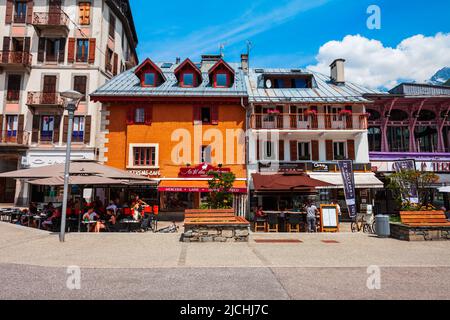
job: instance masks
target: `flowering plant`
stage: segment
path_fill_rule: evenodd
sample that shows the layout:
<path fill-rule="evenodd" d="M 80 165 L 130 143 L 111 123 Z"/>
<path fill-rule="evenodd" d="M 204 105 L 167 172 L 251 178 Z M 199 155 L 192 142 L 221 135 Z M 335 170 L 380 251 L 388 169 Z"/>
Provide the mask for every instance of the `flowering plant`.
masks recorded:
<path fill-rule="evenodd" d="M 339 114 L 341 116 L 350 116 L 352 115 L 352 111 L 350 110 L 341 110 Z"/>
<path fill-rule="evenodd" d="M 270 114 L 278 114 L 281 112 L 279 110 L 275 109 L 271 109 L 267 110 L 267 113 Z"/>
<path fill-rule="evenodd" d="M 316 115 L 317 113 L 317 111 L 315 110 L 307 110 L 303 113 L 306 115 Z"/>

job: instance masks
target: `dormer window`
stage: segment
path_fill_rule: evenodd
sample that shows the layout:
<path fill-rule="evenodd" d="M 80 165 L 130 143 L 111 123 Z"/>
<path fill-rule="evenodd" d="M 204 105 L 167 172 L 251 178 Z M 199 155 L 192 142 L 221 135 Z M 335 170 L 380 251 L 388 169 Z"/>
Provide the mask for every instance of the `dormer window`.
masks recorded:
<path fill-rule="evenodd" d="M 220 72 L 222 73 L 216 73 L 215 78 L 215 87 L 223 87 L 221 88 L 229 87 L 229 80 L 228 73 L 224 73 Z"/>
<path fill-rule="evenodd" d="M 174 71 L 174 73 L 178 81 L 180 87 L 186 87 L 190 88 L 197 87 L 202 81 L 202 74 L 200 70 L 190 59 L 187 59 L 179 65 Z"/>
<path fill-rule="evenodd" d="M 209 71 L 209 75 L 211 86 L 217 88 L 228 88 L 232 86 L 234 81 L 235 73 L 234 69 L 223 60 L 221 58 Z"/>
<path fill-rule="evenodd" d="M 140 79 L 140 83 L 142 87 L 157 87 L 166 81 L 164 74 L 159 67 L 155 64 L 149 59 L 146 59 L 134 72 L 136 76 Z"/>
<path fill-rule="evenodd" d="M 156 75 L 155 73 L 151 73 L 149 72 L 144 74 L 144 86 L 153 87 L 156 85 Z"/>
<path fill-rule="evenodd" d="M 182 86 L 185 87 L 193 87 L 194 85 L 194 74 L 192 73 L 184 73 L 182 77 Z"/>

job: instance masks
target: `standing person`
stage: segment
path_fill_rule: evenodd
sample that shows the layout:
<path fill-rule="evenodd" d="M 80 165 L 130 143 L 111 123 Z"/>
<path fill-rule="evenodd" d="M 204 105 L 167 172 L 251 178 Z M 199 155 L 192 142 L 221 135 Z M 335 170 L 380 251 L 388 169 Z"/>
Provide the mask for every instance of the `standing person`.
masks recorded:
<path fill-rule="evenodd" d="M 316 232 L 316 215 L 318 211 L 317 207 L 315 206 L 313 202 L 310 201 L 307 206 L 306 210 L 307 214 L 307 223 L 309 232 Z"/>
<path fill-rule="evenodd" d="M 333 200 L 332 203 L 333 204 L 335 205 L 338 213 L 339 222 L 341 222 L 342 215 L 341 208 L 337 200 Z"/>

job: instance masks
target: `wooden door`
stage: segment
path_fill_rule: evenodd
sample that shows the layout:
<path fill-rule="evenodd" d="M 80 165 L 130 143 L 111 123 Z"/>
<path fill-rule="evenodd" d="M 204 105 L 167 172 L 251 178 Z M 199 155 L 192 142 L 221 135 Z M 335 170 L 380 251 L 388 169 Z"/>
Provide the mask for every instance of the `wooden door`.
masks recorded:
<path fill-rule="evenodd" d="M 42 98 L 42 104 L 55 104 L 56 102 L 56 85 L 57 77 L 55 76 L 46 76 L 48 75 L 44 76 L 44 80 Z"/>
<path fill-rule="evenodd" d="M 62 1 L 60 0 L 49 0 L 49 25 L 59 25 L 61 20 L 61 9 Z"/>

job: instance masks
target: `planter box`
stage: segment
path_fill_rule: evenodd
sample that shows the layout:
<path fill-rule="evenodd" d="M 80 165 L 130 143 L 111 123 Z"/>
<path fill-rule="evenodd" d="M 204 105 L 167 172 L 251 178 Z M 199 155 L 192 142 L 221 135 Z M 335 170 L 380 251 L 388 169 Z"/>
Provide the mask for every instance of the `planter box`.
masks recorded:
<path fill-rule="evenodd" d="M 392 223 L 391 221 L 390 225 L 391 237 L 399 240 L 408 241 L 429 241 L 450 240 L 450 227 L 413 227 L 399 223 Z"/>

